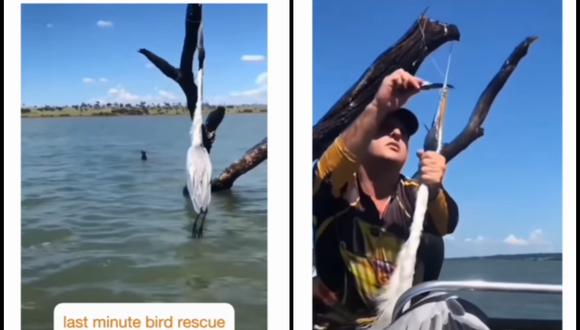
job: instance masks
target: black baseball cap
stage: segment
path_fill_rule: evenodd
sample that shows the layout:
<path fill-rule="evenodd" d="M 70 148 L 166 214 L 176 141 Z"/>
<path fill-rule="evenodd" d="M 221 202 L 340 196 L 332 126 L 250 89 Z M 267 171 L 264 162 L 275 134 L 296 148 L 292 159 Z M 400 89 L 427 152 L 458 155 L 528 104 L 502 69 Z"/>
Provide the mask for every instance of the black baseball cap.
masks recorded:
<path fill-rule="evenodd" d="M 408 109 L 404 108 L 400 108 L 388 116 L 384 119 L 384 123 L 388 121 L 388 120 L 392 118 L 396 118 L 401 121 L 401 122 L 405 127 L 406 132 L 410 137 L 418 131 L 419 123 L 417 117 Z"/>

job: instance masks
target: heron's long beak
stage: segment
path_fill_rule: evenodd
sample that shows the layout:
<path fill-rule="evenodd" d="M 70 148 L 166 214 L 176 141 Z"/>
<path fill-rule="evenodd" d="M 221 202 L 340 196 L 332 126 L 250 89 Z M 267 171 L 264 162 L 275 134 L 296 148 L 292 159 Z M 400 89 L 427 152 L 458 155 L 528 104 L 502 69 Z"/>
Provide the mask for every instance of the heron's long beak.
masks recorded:
<path fill-rule="evenodd" d="M 420 89 L 424 91 L 427 90 L 446 88 L 454 88 L 454 86 L 450 84 L 448 84 L 445 87 L 443 83 L 428 83 L 421 86 Z"/>

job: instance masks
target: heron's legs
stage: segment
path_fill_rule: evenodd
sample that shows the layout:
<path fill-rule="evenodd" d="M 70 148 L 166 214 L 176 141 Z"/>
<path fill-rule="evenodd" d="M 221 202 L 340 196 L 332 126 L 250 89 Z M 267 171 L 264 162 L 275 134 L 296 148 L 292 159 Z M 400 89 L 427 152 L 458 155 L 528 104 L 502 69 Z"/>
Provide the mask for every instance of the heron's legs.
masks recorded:
<path fill-rule="evenodd" d="M 198 220 L 200 217 L 202 213 L 203 212 L 199 212 L 197 215 L 193 224 L 192 231 L 192 237 L 195 238 L 199 236 L 197 236 L 198 232 L 198 227 L 197 229 Z"/>
<path fill-rule="evenodd" d="M 202 215 L 201 223 L 199 228 L 198 237 L 202 237 L 203 235 L 203 230 L 205 222 L 205 220 L 208 212 L 207 210 L 203 212 L 203 217 Z"/>
<path fill-rule="evenodd" d="M 198 213 L 198 214 L 193 225 L 192 233 L 192 237 L 195 238 L 201 238 L 203 234 L 203 228 L 205 223 L 205 219 L 207 215 L 207 210 L 206 210 Z M 199 226 L 198 225 L 198 221 L 201 216 L 201 222 Z"/>

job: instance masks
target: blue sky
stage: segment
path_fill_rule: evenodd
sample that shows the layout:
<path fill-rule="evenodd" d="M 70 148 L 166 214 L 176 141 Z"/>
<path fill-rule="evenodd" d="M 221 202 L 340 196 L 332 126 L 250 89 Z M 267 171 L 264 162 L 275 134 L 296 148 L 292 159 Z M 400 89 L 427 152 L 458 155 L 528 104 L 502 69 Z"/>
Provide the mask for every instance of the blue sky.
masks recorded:
<path fill-rule="evenodd" d="M 450 93 L 444 140 L 449 141 L 463 128 L 480 94 L 518 43 L 528 36 L 536 34 L 540 38 L 520 64 L 496 99 L 484 127 L 486 134 L 449 164 L 445 185 L 460 206 L 460 222 L 454 234 L 446 238 L 446 256 L 451 257 L 503 253 L 562 252 L 562 131 L 562 35 L 561 2 L 548 0 L 476 1 L 408 1 L 404 2 L 376 0 L 354 1 L 328 1 L 314 0 L 314 81 L 314 123 L 318 120 L 347 89 L 354 83 L 379 54 L 395 43 L 408 29 L 427 6 L 429 18 L 457 25 L 461 32 L 461 42 L 453 44 L 449 81 L 457 87 Z M 450 47 L 447 43 L 424 62 L 416 75 L 433 82 L 442 82 Z M 408 105 L 416 114 L 422 124 L 430 125 L 438 100 L 438 92 L 424 92 L 413 99 Z M 410 150 L 420 150 L 426 131 L 422 128 L 413 139 Z M 404 171 L 410 176 L 418 166 L 414 152 Z"/>
<path fill-rule="evenodd" d="M 173 65 L 178 66 L 185 32 L 185 4 L 171 5 L 50 5 L 24 4 L 22 8 L 22 102 L 26 105 L 68 105 L 95 101 L 133 103 L 144 101 L 149 102 L 184 102 L 183 94 L 177 84 L 150 65 L 147 59 L 136 50 L 146 48 L 169 61 Z M 205 101 L 214 104 L 266 103 L 267 83 L 267 5 L 229 5 L 204 5 L 204 26 L 206 54 Z"/>

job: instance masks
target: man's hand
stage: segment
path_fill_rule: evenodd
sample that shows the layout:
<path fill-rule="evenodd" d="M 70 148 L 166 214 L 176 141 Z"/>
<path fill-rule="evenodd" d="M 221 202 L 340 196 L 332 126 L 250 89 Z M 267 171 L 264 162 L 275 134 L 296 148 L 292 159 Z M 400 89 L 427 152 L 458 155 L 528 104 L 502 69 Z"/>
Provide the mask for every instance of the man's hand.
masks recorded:
<path fill-rule="evenodd" d="M 425 151 L 427 152 L 419 151 L 418 155 L 420 159 L 420 176 L 421 182 L 429 186 L 430 190 L 430 196 L 432 192 L 438 192 L 438 190 L 442 185 L 443 179 L 447 168 L 446 161 L 445 157 L 440 154 L 433 151 Z M 430 197 L 434 198 L 436 195 Z"/>
<path fill-rule="evenodd" d="M 353 154 L 356 159 L 362 159 L 365 157 L 369 143 L 375 135 L 381 124 L 387 116 L 397 110 L 405 104 L 411 96 L 419 92 L 423 81 L 413 76 L 403 69 L 399 69 L 388 76 L 384 78 L 373 100 L 349 127 L 341 134 L 342 138 L 345 143 L 348 150 Z"/>
<path fill-rule="evenodd" d="M 370 105 L 375 107 L 380 111 L 384 111 L 388 112 L 396 110 L 403 106 L 408 100 L 412 96 L 420 91 L 420 88 L 423 83 L 421 79 L 415 77 L 409 73 L 402 69 L 398 69 L 388 76 L 384 78 L 373 100 Z"/>

